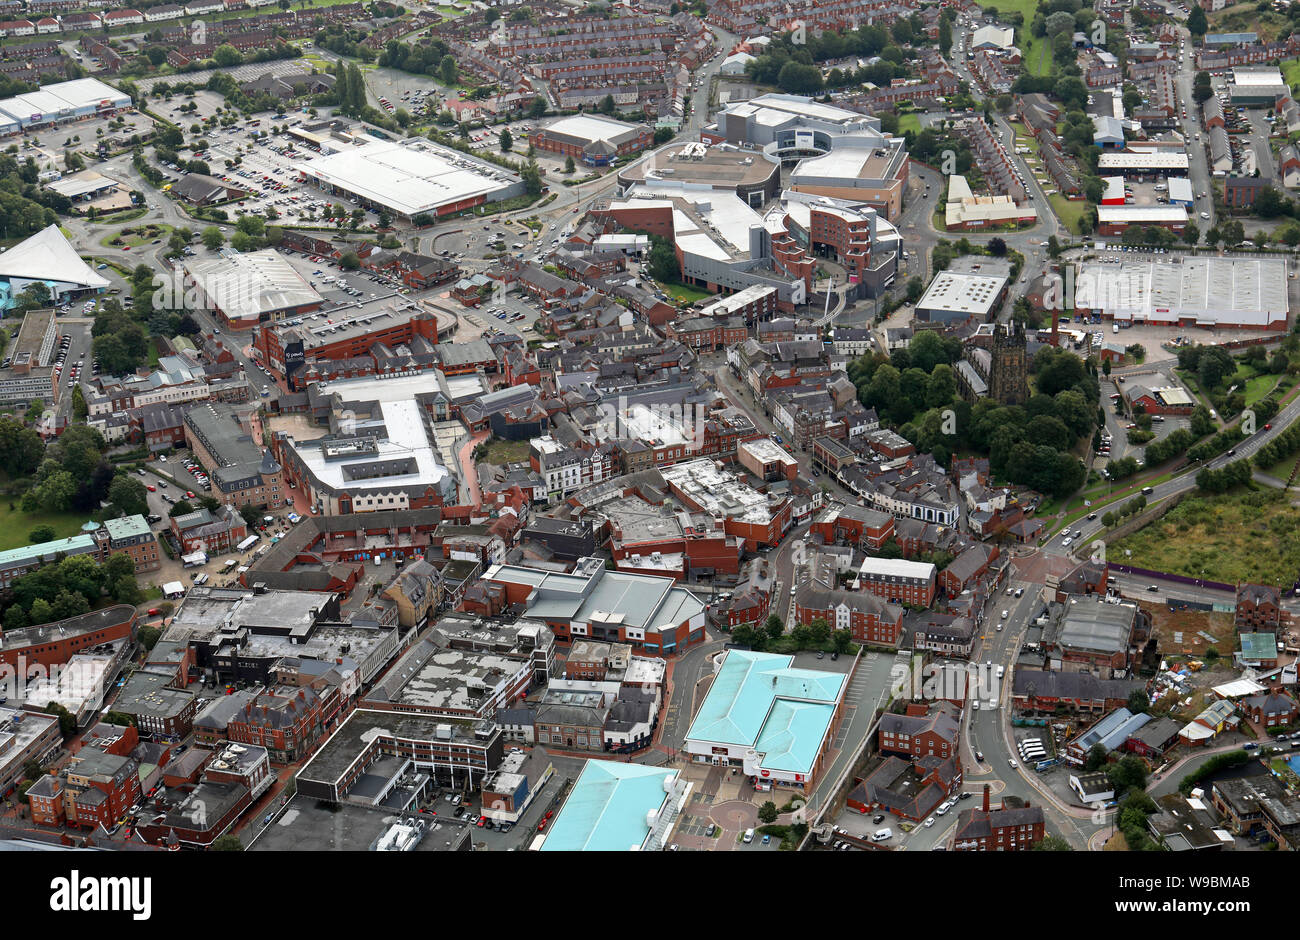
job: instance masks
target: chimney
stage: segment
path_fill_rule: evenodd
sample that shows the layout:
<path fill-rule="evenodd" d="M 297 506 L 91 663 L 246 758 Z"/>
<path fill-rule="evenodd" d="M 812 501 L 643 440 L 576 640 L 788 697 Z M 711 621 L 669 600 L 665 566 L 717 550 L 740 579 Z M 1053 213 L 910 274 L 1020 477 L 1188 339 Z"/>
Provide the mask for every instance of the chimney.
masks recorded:
<path fill-rule="evenodd" d="M 990 785 L 986 783 L 983 789 L 983 812 L 988 813 L 990 809 Z"/>

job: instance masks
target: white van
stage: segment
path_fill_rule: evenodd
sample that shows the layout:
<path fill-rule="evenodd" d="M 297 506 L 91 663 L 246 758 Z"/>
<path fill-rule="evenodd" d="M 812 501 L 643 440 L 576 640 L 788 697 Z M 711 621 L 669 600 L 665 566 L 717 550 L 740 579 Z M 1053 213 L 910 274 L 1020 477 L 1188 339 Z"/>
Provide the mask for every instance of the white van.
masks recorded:
<path fill-rule="evenodd" d="M 877 843 L 886 841 L 893 837 L 892 828 L 884 828 L 876 831 L 871 837 L 871 841 Z"/>
<path fill-rule="evenodd" d="M 755 835 L 755 830 L 751 828 L 745 831 L 743 838 L 744 843 L 748 844 L 753 842 Z"/>

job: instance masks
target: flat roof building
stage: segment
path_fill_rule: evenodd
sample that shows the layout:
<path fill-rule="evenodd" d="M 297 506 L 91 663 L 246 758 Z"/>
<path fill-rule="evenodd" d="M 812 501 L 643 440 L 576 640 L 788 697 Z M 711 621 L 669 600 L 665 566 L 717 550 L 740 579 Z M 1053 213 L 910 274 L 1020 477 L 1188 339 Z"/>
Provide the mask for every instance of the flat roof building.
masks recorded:
<path fill-rule="evenodd" d="M 1076 312 L 1091 312 L 1122 323 L 1280 330 L 1286 327 L 1288 314 L 1286 261 L 1267 257 L 1263 259 L 1196 257 L 1171 262 L 1123 261 L 1118 263 L 1090 262 L 1077 266 L 1074 305 Z"/>
<path fill-rule="evenodd" d="M 758 207 L 776 196 L 780 188 L 780 161 L 761 152 L 743 149 L 731 144 L 708 145 L 698 142 L 670 144 L 657 150 L 619 172 L 619 185 L 625 191 L 632 186 L 649 180 L 662 179 L 702 185 L 712 189 L 732 191 L 751 206 Z"/>
<path fill-rule="evenodd" d="M 936 275 L 915 308 L 916 320 L 934 323 L 955 324 L 974 319 L 978 323 L 988 322 L 996 308 L 1002 303 L 1009 278 L 1004 274 L 963 273 L 946 270 Z"/>
<path fill-rule="evenodd" d="M 418 215 L 441 216 L 524 194 L 523 180 L 509 171 L 450 150 L 419 144 L 373 141 L 358 148 L 342 151 L 294 166 L 304 180 L 311 180 L 330 193 L 343 192 L 355 197 L 365 205 L 385 209 L 403 218 L 411 219 Z"/>
<path fill-rule="evenodd" d="M 248 329 L 259 324 L 317 310 L 323 305 L 323 298 L 287 260 L 272 248 L 259 251 L 243 253 L 227 251 L 219 258 L 186 260 L 183 265 L 187 283 L 197 289 L 199 302 L 223 318 L 225 326 L 231 329 Z"/>
<path fill-rule="evenodd" d="M 658 851 L 664 848 L 678 816 L 686 804 L 692 786 L 675 770 L 602 760 L 588 760 L 573 785 L 540 846 L 540 851 Z"/>
<path fill-rule="evenodd" d="M 615 159 L 644 149 L 653 142 L 653 131 L 648 125 L 635 125 L 594 114 L 581 114 L 561 118 L 534 132 L 530 139 L 531 143 L 539 149 L 575 157 L 588 166 L 606 166 Z"/>
<path fill-rule="evenodd" d="M 796 667 L 792 656 L 733 649 L 728 650 L 690 727 L 683 746 L 692 761 L 741 767 L 753 780 L 796 789 L 808 789 L 820 769 L 824 753 L 839 722 L 847 680 L 845 674 Z"/>

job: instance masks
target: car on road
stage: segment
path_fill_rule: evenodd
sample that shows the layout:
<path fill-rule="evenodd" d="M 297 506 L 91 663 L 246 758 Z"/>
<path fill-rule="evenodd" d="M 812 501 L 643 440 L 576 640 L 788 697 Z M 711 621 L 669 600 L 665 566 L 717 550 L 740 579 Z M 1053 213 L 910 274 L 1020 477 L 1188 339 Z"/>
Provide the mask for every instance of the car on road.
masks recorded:
<path fill-rule="evenodd" d="M 929 828 L 933 826 L 935 822 L 935 818 L 936 817 L 932 816 L 927 818 L 923 825 L 925 828 Z"/>
<path fill-rule="evenodd" d="M 1004 609 L 1001 613 L 1001 619 L 1006 620 L 1009 616 L 1009 610 Z"/>
<path fill-rule="evenodd" d="M 1017 762 L 1013 758 L 1008 758 L 1008 763 L 1011 768 L 1017 768 L 1018 766 Z"/>
<path fill-rule="evenodd" d="M 985 758 L 981 751 L 977 750 L 974 753 L 977 762 L 984 762 Z"/>

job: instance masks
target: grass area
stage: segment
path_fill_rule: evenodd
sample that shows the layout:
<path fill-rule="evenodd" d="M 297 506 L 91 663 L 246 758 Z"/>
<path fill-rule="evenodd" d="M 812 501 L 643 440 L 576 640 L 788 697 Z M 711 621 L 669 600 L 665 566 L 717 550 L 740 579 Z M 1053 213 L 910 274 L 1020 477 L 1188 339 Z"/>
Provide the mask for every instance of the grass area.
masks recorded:
<path fill-rule="evenodd" d="M 899 134 L 901 135 L 910 130 L 918 135 L 921 130 L 921 126 L 918 114 L 914 112 L 901 115 L 899 119 Z"/>
<path fill-rule="evenodd" d="M 666 282 L 658 282 L 663 291 L 669 296 L 680 302 L 688 304 L 714 296 L 710 292 L 678 283 Z"/>
<path fill-rule="evenodd" d="M 1089 205 L 1086 200 L 1069 200 L 1058 193 L 1047 197 L 1053 210 L 1061 221 L 1072 234 L 1080 234 L 1079 223 L 1085 215 Z"/>
<path fill-rule="evenodd" d="M 1223 495 L 1190 497 L 1157 521 L 1110 546 L 1110 557 L 1140 567 L 1231 583 L 1239 581 L 1290 585 L 1300 572 L 1300 510 L 1291 505 L 1283 491 L 1268 489 L 1255 490 L 1242 488 Z"/>
<path fill-rule="evenodd" d="M 1300 459 L 1300 455 L 1292 454 L 1269 465 L 1255 467 L 1259 473 L 1286 481 Z"/>
<path fill-rule="evenodd" d="M 514 462 L 525 461 L 529 459 L 529 441 L 509 441 L 502 439 L 492 438 L 486 444 L 486 452 L 477 462 L 498 466 Z"/>
<path fill-rule="evenodd" d="M 1244 391 L 1246 406 L 1248 407 L 1266 396 L 1276 387 L 1280 376 L 1266 372 L 1259 372 L 1251 366 L 1240 363 L 1234 376 L 1234 384 L 1245 383 Z"/>
<path fill-rule="evenodd" d="M 169 225 L 154 223 L 137 228 L 132 228 L 129 234 L 124 229 L 106 235 L 99 243 L 105 247 L 121 248 L 125 246 L 133 248 L 152 243 L 155 239 L 165 239 L 169 237 L 173 227 Z M 121 239 L 120 243 L 114 244 L 115 239 Z"/>
<path fill-rule="evenodd" d="M 1280 63 L 1285 83 L 1290 87 L 1300 82 L 1300 59 L 1291 59 Z"/>
<path fill-rule="evenodd" d="M 0 503 L 0 551 L 21 547 L 29 544 L 29 533 L 38 526 L 49 525 L 54 529 L 56 538 L 64 538 L 76 535 L 88 519 L 83 515 L 75 513 L 47 513 L 43 512 L 25 513 L 17 508 L 18 503 L 15 499 L 12 510 L 8 501 Z"/>
<path fill-rule="evenodd" d="M 1033 36 L 1028 24 L 1032 18 L 1032 14 L 1026 18 L 1026 25 L 1017 30 L 1021 44 L 1024 66 L 1029 73 L 1036 76 L 1041 76 L 1050 73 L 1052 61 L 1049 44 L 1046 37 L 1037 37 Z"/>

